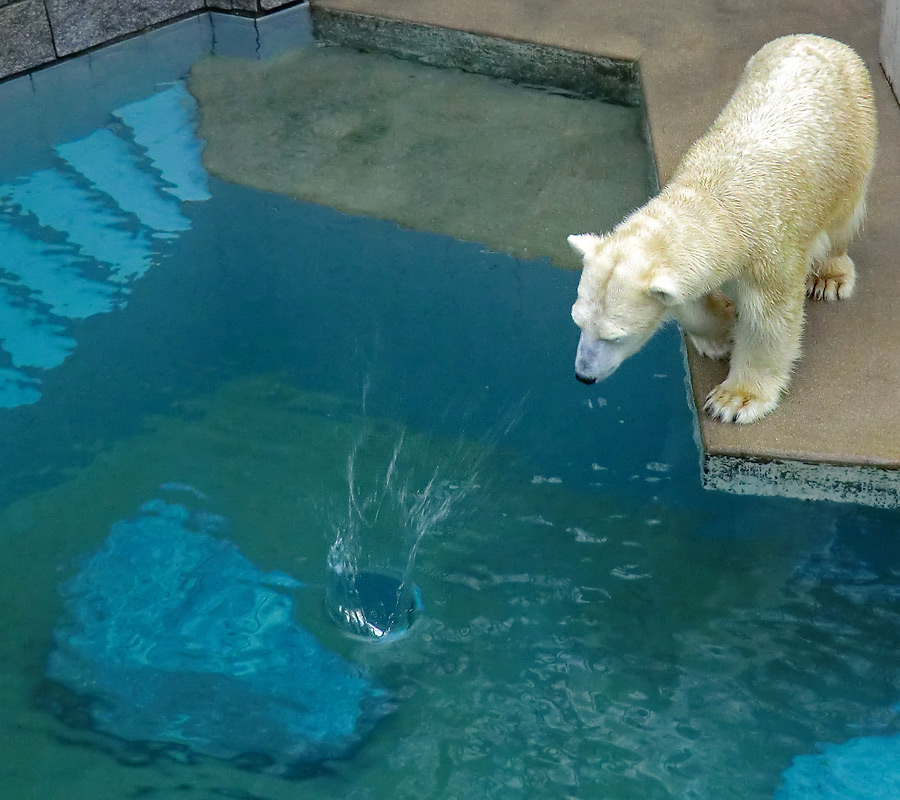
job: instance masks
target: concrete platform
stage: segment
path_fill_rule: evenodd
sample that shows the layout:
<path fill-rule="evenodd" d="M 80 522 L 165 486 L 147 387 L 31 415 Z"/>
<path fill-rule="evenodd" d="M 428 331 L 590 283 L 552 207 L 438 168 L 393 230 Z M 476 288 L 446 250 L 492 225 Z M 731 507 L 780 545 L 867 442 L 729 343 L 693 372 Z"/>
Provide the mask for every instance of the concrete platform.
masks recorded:
<path fill-rule="evenodd" d="M 878 49 L 882 5 L 874 0 L 850 4 L 828 0 L 811 5 L 800 0 L 764 0 L 751 6 L 731 0 L 689 0 L 679 3 L 597 3 L 590 0 L 562 0 L 539 4 L 531 0 L 456 0 L 315 0 L 313 7 L 352 11 L 548 45 L 639 62 L 660 182 L 664 185 L 691 142 L 703 133 L 732 93 L 747 59 L 767 41 L 787 33 L 815 33 L 840 39 L 854 47 L 866 61 L 873 76 L 880 121 L 879 158 L 869 200 L 870 212 L 861 238 L 850 248 L 859 272 L 858 292 L 849 302 L 834 304 L 809 304 L 803 356 L 782 406 L 768 418 L 748 426 L 724 425 L 699 415 L 699 429 L 705 456 L 705 477 L 708 487 L 755 494 L 775 494 L 860 502 L 886 507 L 900 506 L 900 332 L 893 300 L 900 276 L 900 110 L 880 67 Z M 699 401 L 725 376 L 726 366 L 689 354 L 688 362 L 695 401 Z"/>

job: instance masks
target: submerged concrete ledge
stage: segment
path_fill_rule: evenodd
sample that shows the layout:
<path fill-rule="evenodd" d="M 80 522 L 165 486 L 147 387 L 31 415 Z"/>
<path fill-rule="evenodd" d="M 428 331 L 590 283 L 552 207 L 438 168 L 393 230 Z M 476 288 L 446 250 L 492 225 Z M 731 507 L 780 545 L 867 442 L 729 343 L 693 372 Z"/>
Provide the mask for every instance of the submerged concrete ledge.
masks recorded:
<path fill-rule="evenodd" d="M 655 187 L 643 108 L 604 103 L 549 86 L 536 87 L 483 74 L 494 65 L 508 73 L 502 58 L 482 60 L 476 54 L 482 49 L 491 54 L 506 52 L 510 43 L 492 38 L 395 22 L 343 14 L 337 29 L 318 27 L 316 37 L 329 46 L 303 48 L 270 62 L 207 58 L 192 67 L 188 86 L 200 105 L 200 136 L 205 140 L 204 163 L 210 173 L 223 180 L 331 207 L 354 215 L 393 221 L 406 228 L 447 235 L 526 259 L 548 258 L 558 266 L 574 269 L 581 265 L 559 230 L 610 226 L 647 200 Z M 395 57 L 396 50 L 419 52 L 423 36 L 442 41 L 438 51 L 442 63 L 465 61 L 470 69 L 447 69 Z M 577 88 L 593 96 L 596 84 L 585 79 Z M 593 145 L 598 138 L 609 143 L 599 155 Z M 345 46 L 349 29 L 354 43 L 368 50 Z M 521 58 L 529 46 L 514 44 Z M 558 56 L 547 46 L 548 62 Z"/>

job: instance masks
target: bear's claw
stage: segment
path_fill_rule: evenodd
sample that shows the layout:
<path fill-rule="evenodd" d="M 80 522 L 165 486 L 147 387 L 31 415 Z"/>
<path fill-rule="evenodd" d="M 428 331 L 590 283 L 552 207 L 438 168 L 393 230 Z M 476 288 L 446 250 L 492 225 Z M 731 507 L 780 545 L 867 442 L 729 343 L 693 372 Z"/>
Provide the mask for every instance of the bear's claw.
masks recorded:
<path fill-rule="evenodd" d="M 713 389 L 707 397 L 703 408 L 712 418 L 722 422 L 745 424 L 753 422 L 769 413 L 777 407 L 779 399 L 769 399 L 745 389 L 727 389 L 724 384 Z"/>
<path fill-rule="evenodd" d="M 807 297 L 819 301 L 832 302 L 849 298 L 853 293 L 855 286 L 855 269 L 852 261 L 848 256 L 845 255 L 829 259 L 814 272 L 808 275 L 807 280 L 806 293 Z"/>
<path fill-rule="evenodd" d="M 806 296 L 817 301 L 832 302 L 839 300 L 846 299 L 852 291 L 852 283 L 849 283 L 839 278 L 821 278 L 812 274 L 807 281 Z"/>

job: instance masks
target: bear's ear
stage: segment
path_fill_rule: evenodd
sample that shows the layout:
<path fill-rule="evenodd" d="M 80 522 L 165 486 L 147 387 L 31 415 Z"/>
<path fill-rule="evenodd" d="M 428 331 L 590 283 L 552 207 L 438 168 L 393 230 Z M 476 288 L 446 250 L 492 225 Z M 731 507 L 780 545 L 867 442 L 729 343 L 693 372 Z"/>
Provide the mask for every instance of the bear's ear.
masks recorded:
<path fill-rule="evenodd" d="M 592 233 L 584 233 L 586 234 L 568 235 L 567 242 L 574 251 L 583 257 L 588 257 L 596 255 L 602 242 L 602 238 Z"/>
<path fill-rule="evenodd" d="M 670 273 L 662 272 L 656 272 L 651 279 L 648 290 L 650 294 L 666 306 L 676 305 L 682 301 L 682 294 L 680 288 Z"/>

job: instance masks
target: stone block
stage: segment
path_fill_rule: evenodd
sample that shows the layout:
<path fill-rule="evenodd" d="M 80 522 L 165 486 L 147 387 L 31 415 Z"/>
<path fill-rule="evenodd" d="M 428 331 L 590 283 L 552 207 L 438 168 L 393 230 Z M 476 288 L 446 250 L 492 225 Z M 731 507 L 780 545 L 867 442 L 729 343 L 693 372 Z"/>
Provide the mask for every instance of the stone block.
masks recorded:
<path fill-rule="evenodd" d="M 880 54 L 882 65 L 896 97 L 900 100 L 900 0 L 886 0 L 883 12 L 880 47 Z"/>
<path fill-rule="evenodd" d="M 39 0 L 24 0 L 4 3 L 0 0 L 0 78 L 52 61 L 56 57 L 50 28 L 43 2 Z"/>
<path fill-rule="evenodd" d="M 47 0 L 47 9 L 59 56 L 69 55 L 129 34 L 135 33 L 156 24 L 205 7 L 204 0 Z"/>
<path fill-rule="evenodd" d="M 206 0 L 206 5 L 209 9 L 213 10 L 246 12 L 256 15 L 259 11 L 257 0 Z"/>
<path fill-rule="evenodd" d="M 260 0 L 260 6 L 263 11 L 268 11 L 272 10 L 296 3 L 297 0 Z"/>

